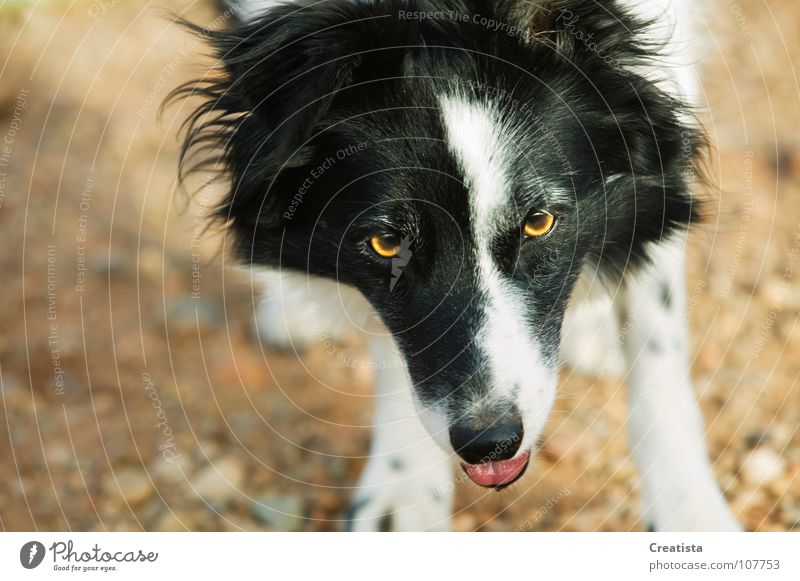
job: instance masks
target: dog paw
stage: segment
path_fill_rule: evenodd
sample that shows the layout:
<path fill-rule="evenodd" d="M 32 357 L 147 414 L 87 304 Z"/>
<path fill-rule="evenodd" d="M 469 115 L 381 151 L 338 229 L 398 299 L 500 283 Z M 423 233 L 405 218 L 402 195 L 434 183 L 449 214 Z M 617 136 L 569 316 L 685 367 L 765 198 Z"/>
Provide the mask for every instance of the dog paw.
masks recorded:
<path fill-rule="evenodd" d="M 648 505 L 645 501 L 645 514 L 644 521 L 649 532 L 742 532 L 742 526 L 738 523 L 729 509 L 721 494 L 702 500 L 698 494 L 692 499 L 674 503 L 670 506 L 662 502 Z"/>
<path fill-rule="evenodd" d="M 411 463 L 406 459 L 395 456 L 387 458 L 371 458 L 365 470 L 346 516 L 346 530 L 358 532 L 393 531 L 449 531 L 454 487 L 449 462 L 445 460 L 433 465 L 424 467 Z"/>

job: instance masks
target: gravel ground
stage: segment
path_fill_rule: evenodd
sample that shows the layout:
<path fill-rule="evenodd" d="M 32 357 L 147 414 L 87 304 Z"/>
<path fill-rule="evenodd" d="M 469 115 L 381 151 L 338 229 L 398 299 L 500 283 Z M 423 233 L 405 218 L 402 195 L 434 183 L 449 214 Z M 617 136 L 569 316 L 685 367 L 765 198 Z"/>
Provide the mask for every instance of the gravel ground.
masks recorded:
<path fill-rule="evenodd" d="M 156 7 L 138 3 L 46 3 L 32 11 L 0 8 L 0 129 L 8 146 L 0 171 L 0 250 L 5 308 L 0 311 L 0 469 L 0 528 L 7 530 L 337 530 L 369 444 L 371 372 L 362 345 L 353 339 L 336 346 L 335 357 L 319 346 L 299 355 L 261 349 L 250 328 L 254 294 L 247 276 L 227 266 L 220 233 L 202 233 L 202 204 L 220 193 L 209 187 L 191 202 L 174 189 L 177 124 L 187 111 L 174 108 L 158 121 L 157 106 L 172 86 L 203 69 L 196 42 L 170 24 Z M 795 272 L 800 254 L 800 111 L 796 64 L 800 50 L 800 4 L 792 0 L 742 0 L 739 4 L 723 3 L 714 19 L 706 70 L 707 123 L 716 144 L 709 171 L 722 188 L 709 207 L 709 220 L 692 234 L 689 289 L 694 378 L 704 411 L 715 470 L 739 519 L 750 530 L 800 530 L 800 282 Z M 497 494 L 458 483 L 456 530 L 639 530 L 637 479 L 624 433 L 625 393 L 619 380 L 586 378 L 566 371 L 542 450 L 524 480 Z M 209 9 L 178 0 L 169 6 L 203 23 L 216 18 Z"/>

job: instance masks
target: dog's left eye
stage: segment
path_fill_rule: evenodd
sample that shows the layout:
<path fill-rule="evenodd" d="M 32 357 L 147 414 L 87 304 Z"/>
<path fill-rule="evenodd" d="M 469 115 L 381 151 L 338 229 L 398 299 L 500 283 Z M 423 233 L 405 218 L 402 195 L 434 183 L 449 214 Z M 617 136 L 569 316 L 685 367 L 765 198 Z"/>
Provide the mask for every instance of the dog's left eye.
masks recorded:
<path fill-rule="evenodd" d="M 552 214 L 546 211 L 541 210 L 531 213 L 526 219 L 523 226 L 523 230 L 526 236 L 531 237 L 541 237 L 546 235 L 553 230 L 556 224 L 556 217 Z"/>
<path fill-rule="evenodd" d="M 370 246 L 375 253 L 380 257 L 388 259 L 397 257 L 401 251 L 401 240 L 399 236 L 395 234 L 379 234 L 371 237 L 369 241 Z"/>

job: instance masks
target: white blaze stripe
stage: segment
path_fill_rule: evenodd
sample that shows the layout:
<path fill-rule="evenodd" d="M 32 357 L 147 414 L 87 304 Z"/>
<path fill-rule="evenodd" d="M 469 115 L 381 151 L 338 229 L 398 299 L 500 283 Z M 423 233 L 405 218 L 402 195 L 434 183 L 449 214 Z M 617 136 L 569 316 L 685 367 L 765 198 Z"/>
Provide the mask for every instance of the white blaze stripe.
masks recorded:
<path fill-rule="evenodd" d="M 487 107 L 482 108 L 458 99 L 442 98 L 441 103 L 449 145 L 460 163 L 471 197 L 470 201 L 476 238 L 482 244 L 488 244 L 491 237 L 491 218 L 495 210 L 508 202 L 508 186 L 503 166 L 504 154 L 499 124 L 495 123 L 491 109 Z"/>
<path fill-rule="evenodd" d="M 514 388 L 519 386 L 520 392 L 516 400 L 522 414 L 526 433 L 526 441 L 537 436 L 549 413 L 555 390 L 555 370 L 548 369 L 543 363 L 538 342 L 525 323 L 526 311 L 521 297 L 503 278 L 492 258 L 491 243 L 499 210 L 510 203 L 509 185 L 504 162 L 510 158 L 511 141 L 497 120 L 497 115 L 489 104 L 480 105 L 456 98 L 444 97 L 440 101 L 449 145 L 460 165 L 469 191 L 473 233 L 476 245 L 479 283 L 488 298 L 483 325 L 477 338 L 480 349 L 486 354 L 494 384 L 491 389 L 493 399 L 510 398 Z"/>

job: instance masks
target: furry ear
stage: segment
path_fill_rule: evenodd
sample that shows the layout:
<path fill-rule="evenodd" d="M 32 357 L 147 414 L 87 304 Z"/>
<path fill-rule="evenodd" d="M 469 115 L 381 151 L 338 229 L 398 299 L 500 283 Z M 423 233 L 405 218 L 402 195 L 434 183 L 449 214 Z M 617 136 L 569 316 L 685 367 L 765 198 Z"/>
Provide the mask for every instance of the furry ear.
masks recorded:
<path fill-rule="evenodd" d="M 355 81 L 357 73 L 368 64 L 375 68 L 375 50 L 389 46 L 404 46 L 403 27 L 393 26 L 390 33 L 380 30 L 381 18 L 396 12 L 402 3 L 394 0 L 362 2 L 339 0 L 324 2 L 305 0 L 291 4 L 281 4 L 269 9 L 253 22 L 240 22 L 225 30 L 209 31 L 188 23 L 183 24 L 206 40 L 219 60 L 218 75 L 212 79 L 190 82 L 173 91 L 169 99 L 200 96 L 204 101 L 185 122 L 186 136 L 181 158 L 181 177 L 198 169 L 220 169 L 231 178 L 231 193 L 216 212 L 221 221 L 242 220 L 270 227 L 280 223 L 280 212 L 275 211 L 288 194 L 277 187 L 281 174 L 308 161 L 307 143 L 326 119 L 343 90 Z M 381 72 L 389 76 L 394 53 L 380 63 Z"/>
<path fill-rule="evenodd" d="M 549 14 L 549 24 L 541 35 L 543 41 L 555 47 L 567 66 L 580 70 L 586 82 L 582 85 L 584 95 L 593 95 L 595 101 L 590 113 L 595 122 L 591 140 L 602 153 L 602 182 L 596 185 L 604 194 L 593 199 L 591 214 L 604 217 L 601 230 L 605 236 L 596 245 L 595 254 L 602 271 L 615 278 L 648 261 L 649 243 L 661 241 L 699 219 L 699 203 L 690 191 L 693 186 L 705 182 L 700 160 L 706 141 L 689 107 L 679 99 L 667 93 L 658 82 L 663 45 L 649 40 L 648 32 L 654 24 L 634 17 L 617 2 L 600 3 L 580 0 L 553 0 L 537 4 L 538 8 L 530 10 L 529 17 L 545 9 Z"/>

